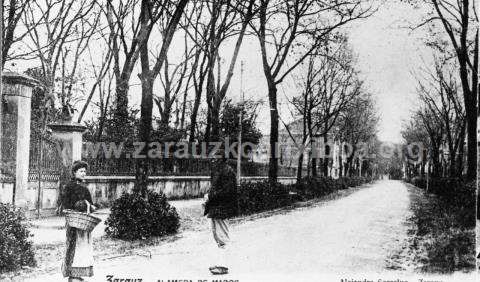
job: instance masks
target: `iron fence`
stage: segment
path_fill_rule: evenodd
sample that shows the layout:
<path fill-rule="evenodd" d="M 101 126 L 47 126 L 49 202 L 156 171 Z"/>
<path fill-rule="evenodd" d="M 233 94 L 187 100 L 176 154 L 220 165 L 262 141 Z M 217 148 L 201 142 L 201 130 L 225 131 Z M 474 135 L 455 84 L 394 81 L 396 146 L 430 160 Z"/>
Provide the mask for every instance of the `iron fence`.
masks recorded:
<path fill-rule="evenodd" d="M 193 158 L 157 158 L 153 159 L 148 159 L 148 164 L 151 176 L 210 176 L 210 165 L 211 161 L 209 159 Z M 120 176 L 124 176 L 135 175 L 136 163 L 136 158 L 83 158 L 89 165 L 88 174 L 94 176 L 111 176 L 115 175 Z M 268 176 L 268 164 L 260 163 L 256 163 L 249 161 L 243 161 L 241 167 L 241 172 L 242 176 Z M 288 176 L 292 177 L 296 175 L 297 168 L 293 167 L 285 167 L 279 166 L 278 176 Z M 229 159 L 228 164 L 236 171 L 237 162 Z"/>

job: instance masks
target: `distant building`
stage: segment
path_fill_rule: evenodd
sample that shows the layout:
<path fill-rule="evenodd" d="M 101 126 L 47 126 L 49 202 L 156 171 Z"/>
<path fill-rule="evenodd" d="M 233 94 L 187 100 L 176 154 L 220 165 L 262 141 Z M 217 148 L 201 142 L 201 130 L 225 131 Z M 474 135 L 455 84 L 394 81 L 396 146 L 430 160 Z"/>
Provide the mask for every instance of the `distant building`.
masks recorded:
<path fill-rule="evenodd" d="M 303 136 L 303 121 L 299 119 L 287 125 L 288 130 L 282 125 L 279 130 L 278 159 L 280 166 L 291 167 L 298 167 L 298 163 L 301 151 Z M 337 178 L 341 175 L 342 162 L 345 163 L 346 157 L 342 157 L 342 152 L 336 128 L 331 131 L 327 136 L 327 144 L 324 145 L 323 136 L 317 136 L 313 138 L 313 144 L 316 144 L 317 168 L 319 176 L 322 172 L 324 157 L 328 158 L 328 177 Z M 252 161 L 260 163 L 269 163 L 270 135 L 264 135 L 261 139 L 257 148 L 252 153 L 251 157 Z M 310 143 L 307 143 L 303 152 L 303 167 L 308 169 L 311 165 L 311 160 L 312 152 Z"/>

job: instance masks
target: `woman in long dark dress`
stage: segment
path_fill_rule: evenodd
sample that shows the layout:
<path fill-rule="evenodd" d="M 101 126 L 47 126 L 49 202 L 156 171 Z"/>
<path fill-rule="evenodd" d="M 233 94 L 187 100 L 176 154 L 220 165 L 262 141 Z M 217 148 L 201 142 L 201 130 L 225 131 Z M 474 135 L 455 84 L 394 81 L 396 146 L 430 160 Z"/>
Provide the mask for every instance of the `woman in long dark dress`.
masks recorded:
<path fill-rule="evenodd" d="M 229 255 L 227 253 L 227 246 L 230 240 L 227 219 L 236 215 L 237 211 L 236 179 L 236 175 L 232 168 L 227 163 L 224 154 L 220 159 L 215 159 L 212 163 L 211 186 L 209 192 L 205 197 L 204 211 L 204 215 L 210 218 L 213 237 L 218 247 L 216 257 L 218 263 L 210 268 L 211 274 L 228 274 L 228 267 L 226 267 L 227 259 L 229 259 Z"/>
<path fill-rule="evenodd" d="M 66 226 L 66 252 L 64 261 L 62 265 L 62 273 L 64 277 L 69 277 L 68 281 L 83 281 L 82 277 L 89 277 L 93 276 L 93 253 L 91 233 L 75 228 Z M 84 184 L 84 179 L 86 174 L 86 170 L 88 166 L 86 162 L 80 161 L 75 161 L 72 167 L 72 180 L 65 186 L 62 201 L 63 209 L 68 209 L 82 212 L 86 212 L 89 204 L 91 211 L 95 210 L 90 192 Z"/>

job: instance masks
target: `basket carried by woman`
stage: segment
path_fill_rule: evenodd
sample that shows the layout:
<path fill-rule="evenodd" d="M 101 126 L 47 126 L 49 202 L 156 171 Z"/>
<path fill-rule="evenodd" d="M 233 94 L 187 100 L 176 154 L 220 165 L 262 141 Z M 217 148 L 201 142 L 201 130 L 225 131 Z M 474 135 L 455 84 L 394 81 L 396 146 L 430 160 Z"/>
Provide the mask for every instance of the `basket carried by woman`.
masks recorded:
<path fill-rule="evenodd" d="M 66 222 L 67 226 L 79 229 L 84 231 L 91 232 L 101 221 L 101 219 L 94 216 L 90 214 L 90 205 L 87 201 L 87 213 L 79 212 L 72 210 L 64 210 Z"/>

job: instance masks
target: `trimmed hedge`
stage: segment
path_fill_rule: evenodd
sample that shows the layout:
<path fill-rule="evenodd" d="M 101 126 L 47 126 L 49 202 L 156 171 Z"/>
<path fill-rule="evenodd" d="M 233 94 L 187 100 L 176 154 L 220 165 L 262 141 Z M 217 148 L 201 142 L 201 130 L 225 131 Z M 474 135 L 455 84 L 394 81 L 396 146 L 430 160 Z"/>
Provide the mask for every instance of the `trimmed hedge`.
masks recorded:
<path fill-rule="evenodd" d="M 274 209 L 292 204 L 293 202 L 289 194 L 288 186 L 277 182 L 275 186 L 271 186 L 268 181 L 263 181 L 259 182 L 252 182 L 242 183 L 242 184 L 237 194 L 239 205 L 239 209 L 238 213 L 241 215 L 251 214 L 273 209 Z"/>
<path fill-rule="evenodd" d="M 338 179 L 334 179 L 327 177 L 306 177 L 296 184 L 286 185 L 277 182 L 273 187 L 268 181 L 243 183 L 238 191 L 239 210 L 238 215 L 246 215 L 288 206 L 295 202 L 322 197 L 338 190 L 345 189 L 358 186 L 372 181 L 370 178 L 360 177 L 345 177 Z"/>
<path fill-rule="evenodd" d="M 24 266 L 35 266 L 34 249 L 33 251 L 32 242 L 28 240 L 31 236 L 26 226 L 21 223 L 25 218 L 21 212 L 10 205 L 0 203 L 0 273 L 15 270 Z"/>
<path fill-rule="evenodd" d="M 179 217 L 175 208 L 169 204 L 164 194 L 160 194 L 152 191 L 147 191 L 146 198 L 137 193 L 125 193 L 118 199 L 114 201 L 111 209 L 111 213 L 105 223 L 107 227 L 105 230 L 106 234 L 112 237 L 125 240 L 144 239 L 154 236 L 161 236 L 176 233 L 179 227 Z"/>

